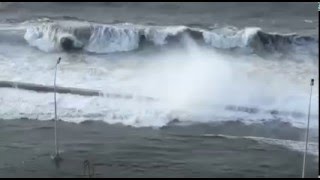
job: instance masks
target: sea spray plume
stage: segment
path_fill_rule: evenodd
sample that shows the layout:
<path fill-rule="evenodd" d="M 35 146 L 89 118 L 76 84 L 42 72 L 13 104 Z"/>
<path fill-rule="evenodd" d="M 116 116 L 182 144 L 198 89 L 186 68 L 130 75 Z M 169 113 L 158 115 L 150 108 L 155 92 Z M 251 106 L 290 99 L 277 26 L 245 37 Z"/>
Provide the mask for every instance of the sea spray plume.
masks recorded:
<path fill-rule="evenodd" d="M 64 86 L 83 87 L 90 87 L 112 93 L 117 92 L 141 95 L 162 99 L 159 103 L 147 103 L 134 99 L 122 101 L 106 97 L 101 100 L 97 98 L 81 98 L 61 96 L 62 106 L 61 116 L 65 121 L 79 122 L 86 120 L 102 120 L 109 123 L 120 123 L 135 126 L 150 126 L 154 127 L 163 126 L 174 118 L 184 121 L 196 122 L 201 121 L 219 121 L 225 119 L 241 118 L 245 120 L 258 121 L 265 119 L 274 118 L 269 115 L 258 113 L 251 115 L 249 120 L 245 113 L 237 112 L 227 112 L 212 105 L 218 105 L 222 108 L 224 104 L 270 109 L 303 112 L 304 92 L 297 83 L 298 77 L 307 76 L 311 68 L 305 63 L 298 64 L 290 61 L 277 61 L 273 59 L 266 59 L 250 54 L 238 54 L 234 56 L 233 52 L 234 47 L 224 51 L 203 42 L 201 31 L 209 31 L 207 30 L 184 27 L 150 26 L 127 24 L 115 24 L 111 25 L 88 23 L 60 23 L 54 22 L 44 22 L 44 25 L 54 23 L 65 33 L 74 37 L 83 44 L 82 53 L 63 53 L 69 65 L 63 66 L 64 78 L 59 80 Z M 148 42 L 150 47 L 156 41 L 155 47 L 165 47 L 159 51 L 146 49 L 148 53 L 142 52 L 122 53 L 106 55 L 99 55 L 86 52 L 85 48 L 89 41 L 95 26 L 100 26 L 106 28 L 109 35 L 109 26 L 116 35 L 118 29 L 125 32 L 131 28 L 139 33 L 139 49 L 143 43 Z M 52 77 L 48 73 L 47 63 L 51 64 L 49 59 L 57 53 L 39 53 L 30 48 L 26 48 L 24 55 L 29 52 L 35 53 L 29 55 L 27 60 L 24 56 L 16 55 L 20 62 L 27 62 L 26 65 L 38 61 L 35 66 L 28 66 L 28 71 L 21 63 L 3 68 L 4 74 L 16 72 L 13 68 L 17 67 L 26 76 L 18 78 L 28 81 L 46 83 L 46 79 Z M 26 117 L 38 115 L 40 119 L 46 119 L 50 112 L 47 107 L 50 102 L 45 95 L 36 94 L 40 100 L 23 97 L 24 103 L 13 96 L 11 100 L 4 96 L 4 100 L 11 105 L 2 110 L 2 117 Z M 231 28 L 227 30 L 217 29 L 210 30 L 218 35 L 230 36 L 239 30 Z M 296 124 L 300 122 L 299 118 L 285 116 L 283 120 Z M 75 54 L 82 54 L 86 59 L 85 63 L 79 62 Z M 28 105 L 37 103 L 41 108 L 41 113 L 36 113 L 39 108 Z M 293 81 L 284 78 L 292 76 Z M 92 73 L 90 69 L 93 69 L 99 73 Z M 36 77 L 34 80 L 26 77 Z M 21 112 L 19 114 L 9 112 Z M 177 47 L 171 46 L 176 43 Z M 14 104 L 20 102 L 19 106 Z M 145 40 L 141 40 L 143 35 Z"/>

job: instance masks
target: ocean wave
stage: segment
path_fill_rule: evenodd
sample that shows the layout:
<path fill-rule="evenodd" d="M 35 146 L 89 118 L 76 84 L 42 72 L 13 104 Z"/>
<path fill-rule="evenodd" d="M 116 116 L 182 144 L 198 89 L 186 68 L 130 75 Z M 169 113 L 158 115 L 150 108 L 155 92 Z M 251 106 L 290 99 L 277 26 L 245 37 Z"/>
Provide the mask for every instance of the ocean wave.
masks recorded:
<path fill-rule="evenodd" d="M 268 33 L 263 31 L 259 28 L 248 27 L 243 29 L 238 29 L 233 27 L 215 28 L 210 30 L 185 26 L 153 26 L 139 25 L 127 23 L 109 24 L 102 24 L 79 21 L 48 21 L 38 24 L 33 24 L 27 28 L 24 38 L 30 45 L 36 47 L 41 50 L 46 52 L 63 51 L 74 51 L 79 50 L 91 53 L 104 53 L 125 52 L 137 50 L 146 46 L 163 47 L 174 45 L 185 45 L 185 37 L 191 37 L 196 43 L 213 48 L 226 50 L 243 49 L 247 52 L 262 55 L 276 53 L 291 54 L 296 52 L 313 56 L 318 56 L 318 39 L 310 36 L 301 36 L 294 34 L 287 35 L 272 33 Z"/>

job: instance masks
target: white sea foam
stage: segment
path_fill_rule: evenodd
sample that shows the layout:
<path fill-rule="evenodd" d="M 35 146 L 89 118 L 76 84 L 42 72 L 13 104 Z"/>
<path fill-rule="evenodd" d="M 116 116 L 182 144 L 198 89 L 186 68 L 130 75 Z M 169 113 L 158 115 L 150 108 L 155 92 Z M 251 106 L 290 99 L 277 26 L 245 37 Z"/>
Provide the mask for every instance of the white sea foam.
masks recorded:
<path fill-rule="evenodd" d="M 135 96 L 143 96 L 154 97 L 160 101 L 148 104 L 137 99 L 126 100 L 91 97 L 84 97 L 69 95 L 58 95 L 59 115 L 64 120 L 78 122 L 85 120 L 103 120 L 109 123 L 120 122 L 124 124 L 136 126 L 163 126 L 173 119 L 178 118 L 183 121 L 205 122 L 237 119 L 241 118 L 248 123 L 257 122 L 274 118 L 271 114 L 264 113 L 250 114 L 243 112 L 234 112 L 223 109 L 228 105 L 236 105 L 261 108 L 260 109 L 307 113 L 309 90 L 309 81 L 312 76 L 318 82 L 318 69 L 310 57 L 301 63 L 285 59 L 281 61 L 260 57 L 254 54 L 228 54 L 198 45 L 195 35 L 186 33 L 180 37 L 179 33 L 186 32 L 187 27 L 183 26 L 151 27 L 128 24 L 104 25 L 84 22 L 76 23 L 61 22 L 52 24 L 46 21 L 42 26 L 29 26 L 25 24 L 28 28 L 24 38 L 32 45 L 45 51 L 54 50 L 54 53 L 46 53 L 30 47 L 25 44 L 12 45 L 5 42 L 0 42 L 0 80 L 9 80 L 52 85 L 55 63 L 58 57 L 62 56 L 62 61 L 59 67 L 57 79 L 58 85 L 63 86 L 94 89 L 100 90 L 110 93 L 123 93 Z M 0 97 L 1 101 L 0 116 L 7 119 L 23 117 L 46 119 L 53 117 L 52 94 L 44 94 L 18 90 L 1 89 Z M 85 49 L 95 52 L 104 52 L 127 51 L 137 48 L 141 39 L 137 37 L 144 34 L 146 39 L 158 46 L 167 45 L 167 36 L 179 37 L 184 46 L 160 51 L 139 52 L 128 54 L 106 54 L 102 55 L 81 53 L 67 53 L 56 51 L 58 39 L 67 36 L 75 39 L 79 46 L 83 45 Z M 204 35 L 216 37 L 209 39 L 216 47 L 229 48 L 245 45 L 258 30 L 250 28 L 239 30 L 227 28 L 219 30 L 225 33 L 220 35 L 223 41 L 216 36 L 220 33 Z M 280 115 L 282 121 L 289 122 L 296 126 L 305 127 L 306 117 L 293 117 L 289 115 Z M 315 85 L 311 111 L 313 116 L 318 118 L 318 87 Z M 318 123 L 317 118 L 312 118 L 312 126 L 316 127 Z"/>

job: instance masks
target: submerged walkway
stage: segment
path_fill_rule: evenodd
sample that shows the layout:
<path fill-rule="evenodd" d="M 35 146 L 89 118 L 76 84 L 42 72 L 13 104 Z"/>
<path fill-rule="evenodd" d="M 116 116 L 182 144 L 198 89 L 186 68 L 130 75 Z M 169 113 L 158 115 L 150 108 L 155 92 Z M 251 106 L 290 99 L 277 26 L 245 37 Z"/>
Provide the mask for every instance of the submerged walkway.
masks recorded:
<path fill-rule="evenodd" d="M 66 94 L 70 94 L 86 96 L 100 96 L 114 98 L 126 98 L 124 99 L 140 98 L 146 100 L 156 100 L 150 97 L 138 96 L 133 97 L 133 95 L 125 94 L 109 93 L 105 93 L 99 90 L 95 90 L 89 89 L 80 88 L 66 87 L 56 86 L 56 91 L 57 93 Z M 54 86 L 43 85 L 37 84 L 20 82 L 12 81 L 0 81 L 0 88 L 13 88 L 27 90 L 39 92 L 43 92 L 47 93 L 50 92 L 54 93 Z"/>

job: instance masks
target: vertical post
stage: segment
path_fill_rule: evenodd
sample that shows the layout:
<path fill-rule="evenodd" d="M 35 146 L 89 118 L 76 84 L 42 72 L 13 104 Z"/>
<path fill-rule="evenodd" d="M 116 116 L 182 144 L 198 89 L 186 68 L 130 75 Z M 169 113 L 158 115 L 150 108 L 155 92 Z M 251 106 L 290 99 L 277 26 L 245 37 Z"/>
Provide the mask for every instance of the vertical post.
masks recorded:
<path fill-rule="evenodd" d="M 55 67 L 54 82 L 54 103 L 55 119 L 54 131 L 55 141 L 55 154 L 53 158 L 53 159 L 57 164 L 61 159 L 59 153 L 58 141 L 57 132 L 57 123 L 58 119 L 57 115 L 57 111 L 56 94 L 56 77 L 58 64 L 60 63 L 61 59 L 61 58 L 60 56 L 57 62 Z"/>
<path fill-rule="evenodd" d="M 310 83 L 311 88 L 310 93 L 309 104 L 308 113 L 308 117 L 307 126 L 306 133 L 305 148 L 303 161 L 302 178 L 306 177 L 305 176 L 305 170 L 306 162 L 306 158 L 308 143 L 309 130 L 310 118 L 311 101 L 312 93 L 312 87 L 314 84 L 314 79 L 311 79 L 311 85 Z"/>

